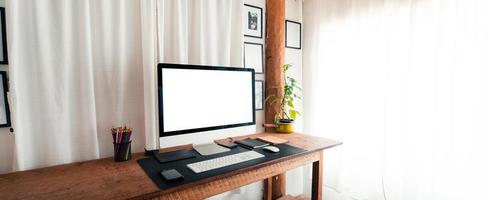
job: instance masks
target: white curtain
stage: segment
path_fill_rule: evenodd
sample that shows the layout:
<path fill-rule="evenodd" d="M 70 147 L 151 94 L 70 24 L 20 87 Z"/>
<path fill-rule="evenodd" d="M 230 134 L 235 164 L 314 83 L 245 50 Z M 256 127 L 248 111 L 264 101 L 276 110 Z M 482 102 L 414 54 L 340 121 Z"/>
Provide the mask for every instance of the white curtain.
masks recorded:
<path fill-rule="evenodd" d="M 242 1 L 213 0 L 209 1 L 154 0 L 140 1 L 98 1 L 28 0 L 14 1 L 6 1 L 8 12 L 10 61 L 13 103 L 13 117 L 16 139 L 16 156 L 18 170 L 110 156 L 112 151 L 111 137 L 108 130 L 113 126 L 126 125 L 134 128 L 136 134 L 132 145 L 135 151 L 141 151 L 146 145 L 156 149 L 158 137 L 156 114 L 156 80 L 155 65 L 160 62 L 242 66 L 242 34 L 241 19 Z"/>
<path fill-rule="evenodd" d="M 15 134 L 17 169 L 21 170 L 64 163 L 111 156 L 113 151 L 112 140 L 109 129 L 114 126 L 127 125 L 135 130 L 132 146 L 134 151 L 142 151 L 144 145 L 144 116 L 142 60 L 139 1 L 128 0 L 82 1 L 47 0 L 6 0 L 10 63 L 9 67 L 13 101 L 12 105 Z"/>
<path fill-rule="evenodd" d="M 306 132 L 313 133 L 326 137 L 342 140 L 345 144 L 325 153 L 325 199 L 363 199 L 428 200 L 487 199 L 488 161 L 486 157 L 488 134 L 488 42 L 488 1 L 482 0 L 305 0 L 304 5 L 304 115 Z"/>
<path fill-rule="evenodd" d="M 160 61 L 171 63 L 185 63 L 203 65 L 211 65 L 234 66 L 238 67 L 243 65 L 243 55 L 242 11 L 243 4 L 242 0 L 207 0 L 203 1 L 185 0 L 159 0 L 159 33 Z"/>
<path fill-rule="evenodd" d="M 141 0 L 141 35 L 143 35 L 142 40 L 142 58 L 143 66 L 142 64 L 143 81 L 144 85 L 143 89 L 144 93 L 144 124 L 146 136 L 145 143 L 146 141 L 146 149 L 150 150 L 159 149 L 159 130 L 157 125 L 158 121 L 157 114 L 157 103 L 156 99 L 157 89 L 157 72 L 156 67 L 158 63 L 159 48 L 158 41 L 158 4 L 157 0 Z"/>

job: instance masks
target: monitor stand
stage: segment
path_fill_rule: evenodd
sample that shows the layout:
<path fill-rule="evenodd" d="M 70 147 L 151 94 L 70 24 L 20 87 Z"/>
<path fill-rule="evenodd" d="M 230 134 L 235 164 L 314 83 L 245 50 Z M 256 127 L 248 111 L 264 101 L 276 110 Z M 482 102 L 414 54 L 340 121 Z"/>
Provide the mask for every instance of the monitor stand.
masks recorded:
<path fill-rule="evenodd" d="M 203 144 L 193 145 L 194 150 L 198 152 L 200 155 L 205 156 L 221 153 L 225 152 L 230 151 L 230 149 L 223 147 L 217 144 L 212 142 L 213 143 Z"/>

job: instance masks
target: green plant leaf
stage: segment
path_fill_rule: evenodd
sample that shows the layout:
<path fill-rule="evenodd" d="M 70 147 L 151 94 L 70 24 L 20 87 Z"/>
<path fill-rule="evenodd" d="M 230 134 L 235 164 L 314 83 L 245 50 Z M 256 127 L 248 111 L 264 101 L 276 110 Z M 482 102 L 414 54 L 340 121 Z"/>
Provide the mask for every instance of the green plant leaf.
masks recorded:
<path fill-rule="evenodd" d="M 301 116 L 301 113 L 299 111 L 295 110 L 296 114 Z"/>
<path fill-rule="evenodd" d="M 297 81 L 295 79 L 289 76 L 287 76 L 287 78 L 291 83 L 295 83 Z"/>
<path fill-rule="evenodd" d="M 289 64 L 284 64 L 283 66 L 283 70 L 284 72 L 288 71 L 288 69 L 293 65 Z"/>
<path fill-rule="evenodd" d="M 281 118 L 279 114 L 277 114 L 274 116 L 274 120 L 275 124 L 278 124 L 280 120 L 280 118 Z"/>
<path fill-rule="evenodd" d="M 297 116 L 297 112 L 294 110 L 289 110 L 290 117 L 295 120 Z"/>
<path fill-rule="evenodd" d="M 291 108 L 295 108 L 294 107 L 293 101 L 287 101 L 287 105 Z"/>

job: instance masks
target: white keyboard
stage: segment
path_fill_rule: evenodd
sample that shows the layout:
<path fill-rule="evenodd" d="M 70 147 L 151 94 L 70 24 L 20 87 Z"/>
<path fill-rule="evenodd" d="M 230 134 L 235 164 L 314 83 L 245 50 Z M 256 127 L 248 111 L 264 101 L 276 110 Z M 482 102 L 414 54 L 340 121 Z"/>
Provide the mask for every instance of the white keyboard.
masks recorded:
<path fill-rule="evenodd" d="M 252 160 L 259 158 L 265 157 L 264 155 L 254 151 L 248 151 L 240 153 L 216 158 L 189 164 L 186 166 L 189 168 L 194 172 L 196 173 L 200 173 L 220 168 L 240 163 Z"/>

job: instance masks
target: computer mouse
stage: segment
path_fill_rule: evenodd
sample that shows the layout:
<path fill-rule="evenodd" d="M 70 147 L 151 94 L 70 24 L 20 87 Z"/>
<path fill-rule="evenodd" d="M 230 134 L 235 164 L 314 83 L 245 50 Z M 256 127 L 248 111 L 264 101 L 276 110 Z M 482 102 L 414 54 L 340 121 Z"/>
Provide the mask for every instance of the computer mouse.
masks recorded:
<path fill-rule="evenodd" d="M 280 149 L 274 146 L 267 146 L 262 148 L 265 150 L 271 152 L 276 153 L 280 151 Z"/>

